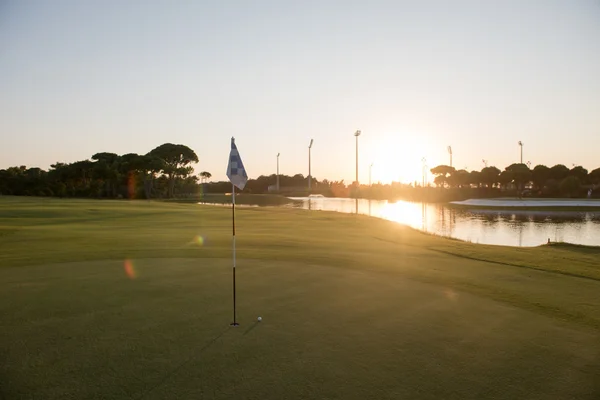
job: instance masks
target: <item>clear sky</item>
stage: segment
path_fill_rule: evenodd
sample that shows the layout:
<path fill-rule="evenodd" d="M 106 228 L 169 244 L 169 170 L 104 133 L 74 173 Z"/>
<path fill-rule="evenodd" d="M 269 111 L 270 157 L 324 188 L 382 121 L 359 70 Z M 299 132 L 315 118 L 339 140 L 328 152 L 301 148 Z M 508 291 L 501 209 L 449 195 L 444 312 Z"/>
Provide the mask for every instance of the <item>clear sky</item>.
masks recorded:
<path fill-rule="evenodd" d="M 481 169 L 483 158 L 500 168 L 519 160 L 518 140 L 524 141 L 524 161 L 548 164 L 580 164 L 589 169 L 600 167 L 600 0 L 390 1 L 362 0 L 148 1 L 0 0 L 0 168 L 16 165 L 47 167 L 55 161 L 74 161 L 88 158 L 98 151 L 144 153 L 165 142 L 182 143 L 193 148 L 201 159 L 196 171 L 207 170 L 217 179 L 224 179 L 231 135 L 235 138 L 250 177 L 276 172 L 276 154 L 280 152 L 281 174 L 307 173 L 307 146 L 313 137 L 312 172 L 316 178 L 355 180 L 354 130 L 360 129 L 360 181 L 367 182 L 370 162 L 374 162 L 373 180 L 420 180 L 422 157 L 430 167 L 448 162 L 447 145 L 453 146 L 455 168 Z"/>

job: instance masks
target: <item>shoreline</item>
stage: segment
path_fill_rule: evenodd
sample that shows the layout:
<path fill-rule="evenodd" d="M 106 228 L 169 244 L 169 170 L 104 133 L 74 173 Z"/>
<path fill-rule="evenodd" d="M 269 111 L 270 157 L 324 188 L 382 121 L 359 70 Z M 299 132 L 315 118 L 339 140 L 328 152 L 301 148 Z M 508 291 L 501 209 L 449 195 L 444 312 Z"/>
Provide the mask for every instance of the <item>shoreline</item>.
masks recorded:
<path fill-rule="evenodd" d="M 525 200 L 521 199 L 470 199 L 462 201 L 455 201 L 447 203 L 450 206 L 460 208 L 485 209 L 529 210 L 552 211 L 600 211 L 600 200 L 594 199 L 530 199 Z"/>

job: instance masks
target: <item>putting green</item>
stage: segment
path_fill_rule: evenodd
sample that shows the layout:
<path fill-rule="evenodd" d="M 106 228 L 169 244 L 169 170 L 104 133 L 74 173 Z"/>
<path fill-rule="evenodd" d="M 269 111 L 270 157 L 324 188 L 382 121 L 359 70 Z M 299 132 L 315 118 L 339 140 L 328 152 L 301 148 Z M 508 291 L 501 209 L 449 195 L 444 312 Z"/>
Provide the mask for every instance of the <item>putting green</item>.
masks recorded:
<path fill-rule="evenodd" d="M 600 337 L 597 330 L 464 292 L 450 285 L 424 283 L 387 271 L 353 269 L 301 262 L 240 259 L 238 271 L 238 308 L 240 327 L 231 328 L 231 260 L 209 259 L 152 259 L 82 262 L 0 269 L 0 313 L 3 319 L 0 334 L 2 392 L 6 398 L 157 399 L 171 398 L 218 399 L 234 398 L 268 399 L 336 398 L 341 399 L 597 399 L 599 394 Z M 463 259 L 464 269 L 479 268 L 503 280 L 502 266 Z M 528 270 L 529 278 L 513 274 L 515 280 L 534 279 L 548 273 Z"/>
<path fill-rule="evenodd" d="M 237 212 L 239 271 L 239 328 L 231 328 L 231 212 L 228 208 L 156 202 L 75 200 L 0 197 L 0 398 L 84 399 L 237 398 L 276 399 L 304 398 L 517 399 L 600 399 L 600 259 L 600 248 L 562 245 L 521 248 L 477 245 L 430 236 L 391 222 L 362 216 L 275 208 L 245 208 Z"/>

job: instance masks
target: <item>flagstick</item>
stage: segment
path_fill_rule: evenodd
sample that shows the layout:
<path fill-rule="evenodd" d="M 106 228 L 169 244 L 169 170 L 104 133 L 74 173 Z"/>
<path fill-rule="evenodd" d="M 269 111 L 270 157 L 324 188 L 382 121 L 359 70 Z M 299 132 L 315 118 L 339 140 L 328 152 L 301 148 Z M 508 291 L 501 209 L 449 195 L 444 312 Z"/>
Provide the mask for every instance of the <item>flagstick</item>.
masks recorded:
<path fill-rule="evenodd" d="M 232 241 L 233 251 L 233 322 L 229 325 L 234 326 L 238 326 L 239 324 L 236 320 L 236 248 L 235 225 L 235 185 L 232 184 L 232 219 L 233 237 Z"/>

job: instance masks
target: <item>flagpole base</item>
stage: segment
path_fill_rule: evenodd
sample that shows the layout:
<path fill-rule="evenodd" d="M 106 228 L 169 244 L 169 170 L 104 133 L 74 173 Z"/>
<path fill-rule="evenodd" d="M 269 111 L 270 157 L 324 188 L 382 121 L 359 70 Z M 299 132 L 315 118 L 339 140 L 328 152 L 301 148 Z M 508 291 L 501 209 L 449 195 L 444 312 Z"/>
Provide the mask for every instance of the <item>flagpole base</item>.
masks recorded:
<path fill-rule="evenodd" d="M 235 322 L 233 322 L 229 325 L 234 327 L 239 326 L 239 323 Z"/>

